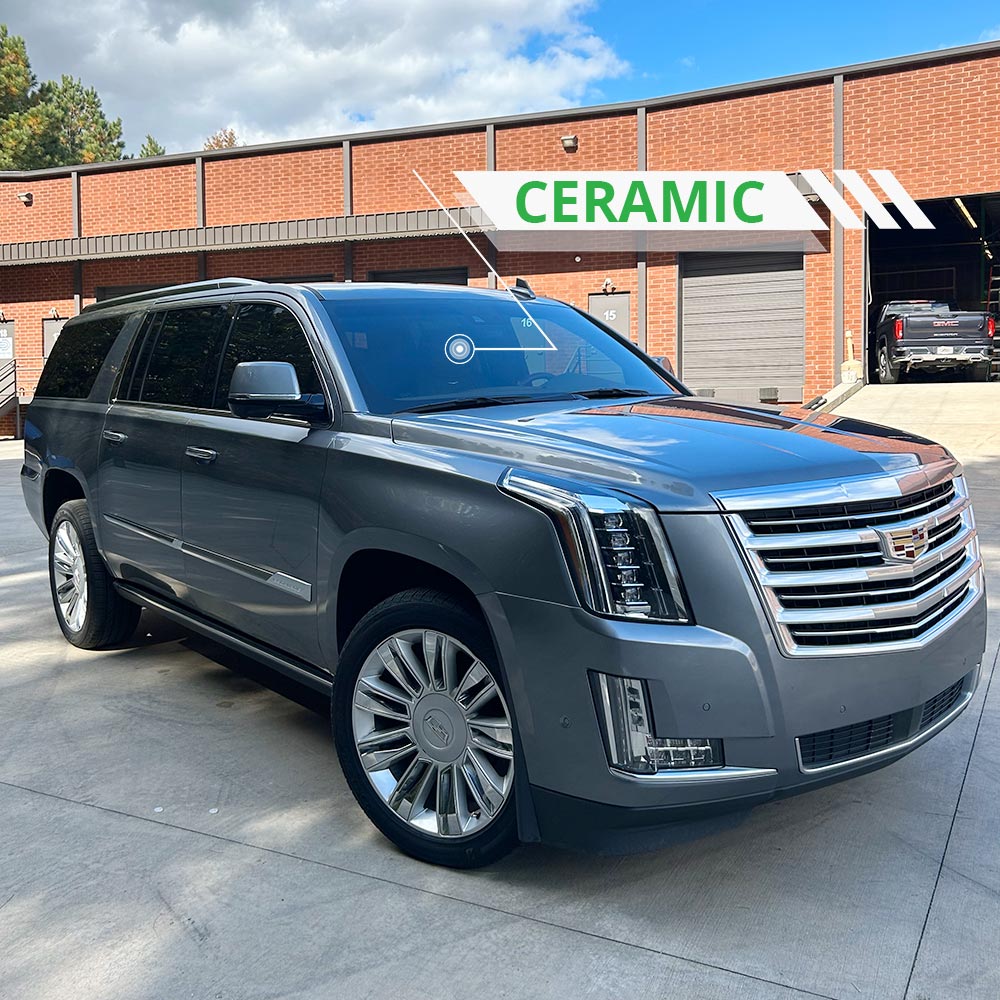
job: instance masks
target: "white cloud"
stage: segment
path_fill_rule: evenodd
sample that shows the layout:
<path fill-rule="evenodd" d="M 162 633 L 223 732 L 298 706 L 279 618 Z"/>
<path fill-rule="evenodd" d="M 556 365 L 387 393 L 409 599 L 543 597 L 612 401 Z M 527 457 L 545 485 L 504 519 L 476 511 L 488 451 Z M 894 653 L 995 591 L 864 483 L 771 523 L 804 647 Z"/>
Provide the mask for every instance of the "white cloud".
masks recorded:
<path fill-rule="evenodd" d="M 979 40 L 984 41 L 996 40 L 1000 39 L 1000 24 L 990 29 L 984 30 L 981 34 Z"/>
<path fill-rule="evenodd" d="M 200 148 L 206 136 L 224 126 L 234 127 L 245 142 L 256 142 L 563 107 L 600 99 L 600 82 L 623 74 L 629 68 L 585 22 L 591 0 L 495 0 L 487 6 L 464 0 L 271 0 L 80 0 L 72 6 L 56 0 L 18 1 L 16 13 L 2 10 L 11 0 L 0 0 L 0 20 L 25 37 L 36 74 L 43 79 L 69 73 L 96 87 L 110 116 L 122 116 L 129 148 L 134 151 L 148 131 L 172 151 Z"/>
<path fill-rule="evenodd" d="M 696 59 L 692 56 L 686 56 L 679 59 L 678 63 L 682 68 L 689 69 L 695 68 L 697 64 Z"/>

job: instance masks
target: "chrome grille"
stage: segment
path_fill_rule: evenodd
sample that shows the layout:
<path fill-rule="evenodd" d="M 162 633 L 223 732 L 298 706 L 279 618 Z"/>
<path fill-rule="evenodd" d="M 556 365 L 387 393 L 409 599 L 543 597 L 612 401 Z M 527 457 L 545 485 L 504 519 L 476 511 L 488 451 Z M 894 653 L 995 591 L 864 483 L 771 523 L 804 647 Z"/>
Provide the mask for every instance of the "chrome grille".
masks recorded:
<path fill-rule="evenodd" d="M 788 503 L 788 491 L 772 490 L 717 494 L 786 653 L 819 656 L 832 651 L 917 647 L 927 642 L 972 603 L 982 588 L 982 572 L 972 512 L 964 481 L 951 465 L 934 476 L 925 474 L 910 490 L 905 477 L 810 484 L 794 491 L 794 503 Z"/>

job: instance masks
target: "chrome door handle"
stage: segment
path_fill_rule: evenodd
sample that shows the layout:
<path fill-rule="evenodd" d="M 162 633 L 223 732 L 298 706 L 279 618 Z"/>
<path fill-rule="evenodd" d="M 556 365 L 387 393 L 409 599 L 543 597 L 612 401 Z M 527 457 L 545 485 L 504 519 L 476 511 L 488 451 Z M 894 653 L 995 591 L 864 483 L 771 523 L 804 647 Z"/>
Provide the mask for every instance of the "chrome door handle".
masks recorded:
<path fill-rule="evenodd" d="M 104 429 L 102 433 L 103 438 L 108 441 L 115 444 L 125 443 L 127 436 L 125 433 Z"/>
<path fill-rule="evenodd" d="M 185 455 L 202 462 L 213 462 L 217 457 L 217 451 L 210 449 L 190 446 L 185 449 Z"/>

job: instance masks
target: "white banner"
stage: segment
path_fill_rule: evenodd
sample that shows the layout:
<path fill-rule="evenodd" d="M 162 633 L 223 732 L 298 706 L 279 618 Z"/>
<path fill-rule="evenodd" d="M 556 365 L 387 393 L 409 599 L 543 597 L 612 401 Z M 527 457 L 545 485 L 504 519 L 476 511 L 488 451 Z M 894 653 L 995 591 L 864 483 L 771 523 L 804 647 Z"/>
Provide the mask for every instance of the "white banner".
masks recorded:
<path fill-rule="evenodd" d="M 462 171 L 455 174 L 500 231 L 642 231 L 665 230 L 807 232 L 828 228 L 784 172 L 621 171 L 565 172 L 521 171 Z"/>

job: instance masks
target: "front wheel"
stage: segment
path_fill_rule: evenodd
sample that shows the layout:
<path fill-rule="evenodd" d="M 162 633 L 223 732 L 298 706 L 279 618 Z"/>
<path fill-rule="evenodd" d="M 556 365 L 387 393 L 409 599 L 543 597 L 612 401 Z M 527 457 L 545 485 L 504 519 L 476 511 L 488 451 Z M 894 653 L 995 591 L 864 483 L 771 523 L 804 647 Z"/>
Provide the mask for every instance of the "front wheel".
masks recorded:
<path fill-rule="evenodd" d="M 458 868 L 480 867 L 496 861 L 517 846 L 517 832 L 513 789 L 515 744 L 512 719 L 495 648 L 484 621 L 447 595 L 427 590 L 410 590 L 388 598 L 365 615 L 349 636 L 338 665 L 332 701 L 333 734 L 344 774 L 360 806 L 379 830 L 405 852 L 423 861 Z"/>
<path fill-rule="evenodd" d="M 49 553 L 50 586 L 57 620 L 66 639 L 73 645 L 86 649 L 99 649 L 119 644 L 132 634 L 139 618 L 140 608 L 122 598 L 118 593 L 97 548 L 87 502 L 75 499 L 60 506 L 50 526 Z"/>

